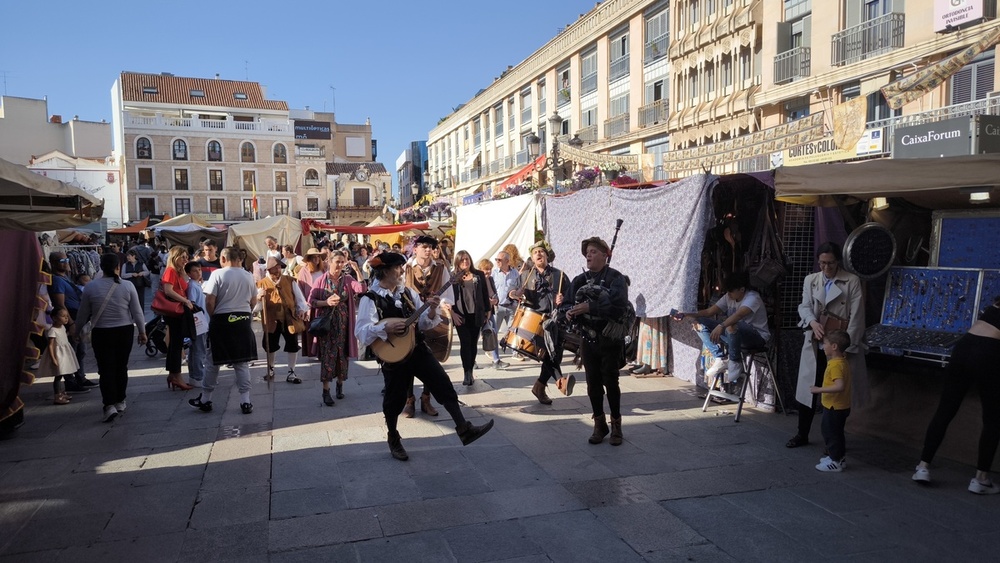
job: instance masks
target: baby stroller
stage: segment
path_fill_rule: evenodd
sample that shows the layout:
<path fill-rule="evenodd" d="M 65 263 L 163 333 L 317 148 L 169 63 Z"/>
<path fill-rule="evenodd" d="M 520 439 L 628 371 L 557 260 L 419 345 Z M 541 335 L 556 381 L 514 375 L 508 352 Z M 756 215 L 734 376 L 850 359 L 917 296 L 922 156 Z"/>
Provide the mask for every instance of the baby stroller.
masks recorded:
<path fill-rule="evenodd" d="M 157 315 L 145 325 L 147 340 L 145 350 L 145 354 L 149 357 L 155 357 L 158 353 L 162 353 L 166 354 L 168 349 L 166 341 L 167 327 L 166 322 L 162 315 Z M 183 349 L 189 348 L 190 339 L 185 337 Z"/>

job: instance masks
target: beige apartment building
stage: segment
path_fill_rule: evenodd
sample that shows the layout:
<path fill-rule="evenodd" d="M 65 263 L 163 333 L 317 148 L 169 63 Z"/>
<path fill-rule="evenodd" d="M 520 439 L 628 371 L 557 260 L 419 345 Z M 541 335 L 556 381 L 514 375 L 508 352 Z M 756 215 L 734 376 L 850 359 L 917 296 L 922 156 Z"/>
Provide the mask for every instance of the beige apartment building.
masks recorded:
<path fill-rule="evenodd" d="M 337 124 L 332 113 L 288 109 L 287 102 L 269 99 L 258 82 L 179 77 L 170 74 L 122 73 L 112 89 L 114 149 L 120 161 L 131 218 L 155 215 L 193 213 L 214 222 L 236 222 L 274 215 L 327 219 L 331 210 L 352 204 L 338 201 L 336 186 L 326 170 L 330 163 L 346 163 L 358 167 L 372 160 L 371 125 Z"/>
<path fill-rule="evenodd" d="M 564 151 L 575 164 L 594 165 L 603 155 L 634 156 L 628 175 L 650 180 L 684 176 L 708 170 L 714 173 L 758 171 L 780 166 L 890 156 L 895 128 L 957 116 L 1000 112 L 994 96 L 994 49 L 991 45 L 946 80 L 921 83 L 926 93 L 893 110 L 879 90 L 895 80 L 915 75 L 996 31 L 996 0 L 605 0 L 571 24 L 518 65 L 510 68 L 430 131 L 427 147 L 432 186 L 440 184 L 440 194 L 454 199 L 497 188 L 506 179 L 531 165 L 525 139 L 535 133 L 550 150 L 552 134 L 560 135 L 561 148 L 575 136 L 584 142 L 580 150 Z M 834 129 L 863 120 L 864 132 L 856 146 L 839 147 L 832 141 Z M 845 113 L 834 108 L 857 98 L 865 99 Z"/>

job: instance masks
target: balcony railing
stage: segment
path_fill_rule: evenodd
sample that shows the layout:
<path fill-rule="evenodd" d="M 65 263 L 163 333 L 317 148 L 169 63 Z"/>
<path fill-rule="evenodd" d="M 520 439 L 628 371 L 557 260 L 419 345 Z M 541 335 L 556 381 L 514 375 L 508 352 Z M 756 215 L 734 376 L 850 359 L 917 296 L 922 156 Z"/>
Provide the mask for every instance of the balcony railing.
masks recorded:
<path fill-rule="evenodd" d="M 523 166 L 529 163 L 529 154 L 527 150 L 523 150 L 516 153 L 515 162 L 517 166 Z"/>
<path fill-rule="evenodd" d="M 669 35 L 664 35 L 649 42 L 644 45 L 644 62 L 647 64 L 667 55 L 669 44 Z"/>
<path fill-rule="evenodd" d="M 905 18 L 904 13 L 890 13 L 867 21 L 859 25 L 844 30 L 833 35 L 832 42 L 831 65 L 838 66 L 849 64 L 880 55 L 904 46 Z"/>
<path fill-rule="evenodd" d="M 598 125 L 591 125 L 578 130 L 576 133 L 580 140 L 591 143 L 598 141 Z"/>
<path fill-rule="evenodd" d="M 629 56 L 626 55 L 610 63 L 609 81 L 615 80 L 629 74 Z"/>
<path fill-rule="evenodd" d="M 1000 115 L 1000 98 L 990 97 L 918 113 L 892 117 L 870 122 L 865 125 L 867 130 L 883 128 L 883 146 L 887 153 L 893 145 L 896 128 L 906 127 L 953 118 L 976 115 Z"/>
<path fill-rule="evenodd" d="M 619 116 L 608 119 L 604 123 L 605 137 L 610 139 L 624 135 L 629 133 L 629 114 L 624 114 Z"/>
<path fill-rule="evenodd" d="M 665 98 L 639 107 L 639 127 L 644 128 L 649 126 L 666 122 L 668 117 L 669 103 Z"/>
<path fill-rule="evenodd" d="M 285 120 L 238 121 L 209 119 L 199 119 L 187 117 L 151 116 L 132 115 L 126 111 L 124 121 L 126 126 L 136 127 L 153 128 L 200 130 L 206 129 L 216 131 L 224 130 L 233 131 L 265 133 L 289 133 L 293 130 L 290 122 Z"/>
<path fill-rule="evenodd" d="M 595 72 L 583 78 L 581 82 L 581 95 L 585 95 L 592 92 L 596 91 L 597 87 L 597 73 Z"/>
<path fill-rule="evenodd" d="M 774 61 L 774 80 L 775 84 L 780 84 L 789 82 L 795 79 L 810 76 L 811 66 L 811 49 L 808 47 L 797 47 L 776 55 Z"/>
<path fill-rule="evenodd" d="M 568 87 L 562 89 L 558 92 L 557 101 L 557 107 L 561 107 L 570 103 L 572 94 L 570 89 Z M 543 113 L 539 115 L 544 115 Z"/>

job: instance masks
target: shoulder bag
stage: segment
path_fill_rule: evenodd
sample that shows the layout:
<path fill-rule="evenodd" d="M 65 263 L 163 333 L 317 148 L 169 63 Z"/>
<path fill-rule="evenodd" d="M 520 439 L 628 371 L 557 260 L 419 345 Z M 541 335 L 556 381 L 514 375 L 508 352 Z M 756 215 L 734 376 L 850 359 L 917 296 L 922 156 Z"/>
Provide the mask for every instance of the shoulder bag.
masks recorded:
<path fill-rule="evenodd" d="M 112 280 L 111 286 L 100 308 L 94 316 L 83 326 L 79 330 L 78 335 L 83 342 L 90 343 L 94 326 L 98 322 L 110 300 L 111 297 L 115 289 L 115 284 Z"/>
<path fill-rule="evenodd" d="M 151 304 L 151 309 L 158 314 L 167 317 L 179 317 L 183 315 L 184 307 L 182 303 L 173 300 L 166 295 L 161 287 L 155 292 L 153 300 Z"/>

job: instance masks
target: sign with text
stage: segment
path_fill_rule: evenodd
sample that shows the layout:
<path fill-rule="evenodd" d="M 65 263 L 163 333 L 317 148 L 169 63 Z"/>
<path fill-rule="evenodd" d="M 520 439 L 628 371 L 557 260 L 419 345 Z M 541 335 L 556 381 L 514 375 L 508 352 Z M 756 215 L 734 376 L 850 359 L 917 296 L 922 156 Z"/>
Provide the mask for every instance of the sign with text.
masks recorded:
<path fill-rule="evenodd" d="M 300 219 L 327 219 L 327 211 L 300 211 Z"/>
<path fill-rule="evenodd" d="M 976 117 L 976 137 L 975 154 L 994 153 L 1000 153 L 1000 116 L 990 115 L 980 115 Z"/>
<path fill-rule="evenodd" d="M 303 120 L 294 120 L 294 139 L 301 139 L 330 140 L 332 137 L 332 127 L 330 122 L 313 121 Z"/>
<path fill-rule="evenodd" d="M 982 19 L 984 15 L 984 0 L 934 0 L 934 28 L 936 32 L 949 31 L 964 24 Z"/>
<path fill-rule="evenodd" d="M 798 166 L 849 160 L 859 157 L 880 154 L 884 153 L 883 136 L 883 130 L 880 128 L 867 130 L 853 147 L 841 149 L 831 137 L 827 137 L 788 149 L 781 153 L 780 165 L 789 166 Z M 772 158 L 772 165 L 776 164 L 775 159 Z"/>
<path fill-rule="evenodd" d="M 939 157 L 967 155 L 971 154 L 971 139 L 970 116 L 956 118 L 926 123 L 909 127 L 897 128 L 894 135 L 892 158 L 935 158 Z"/>

